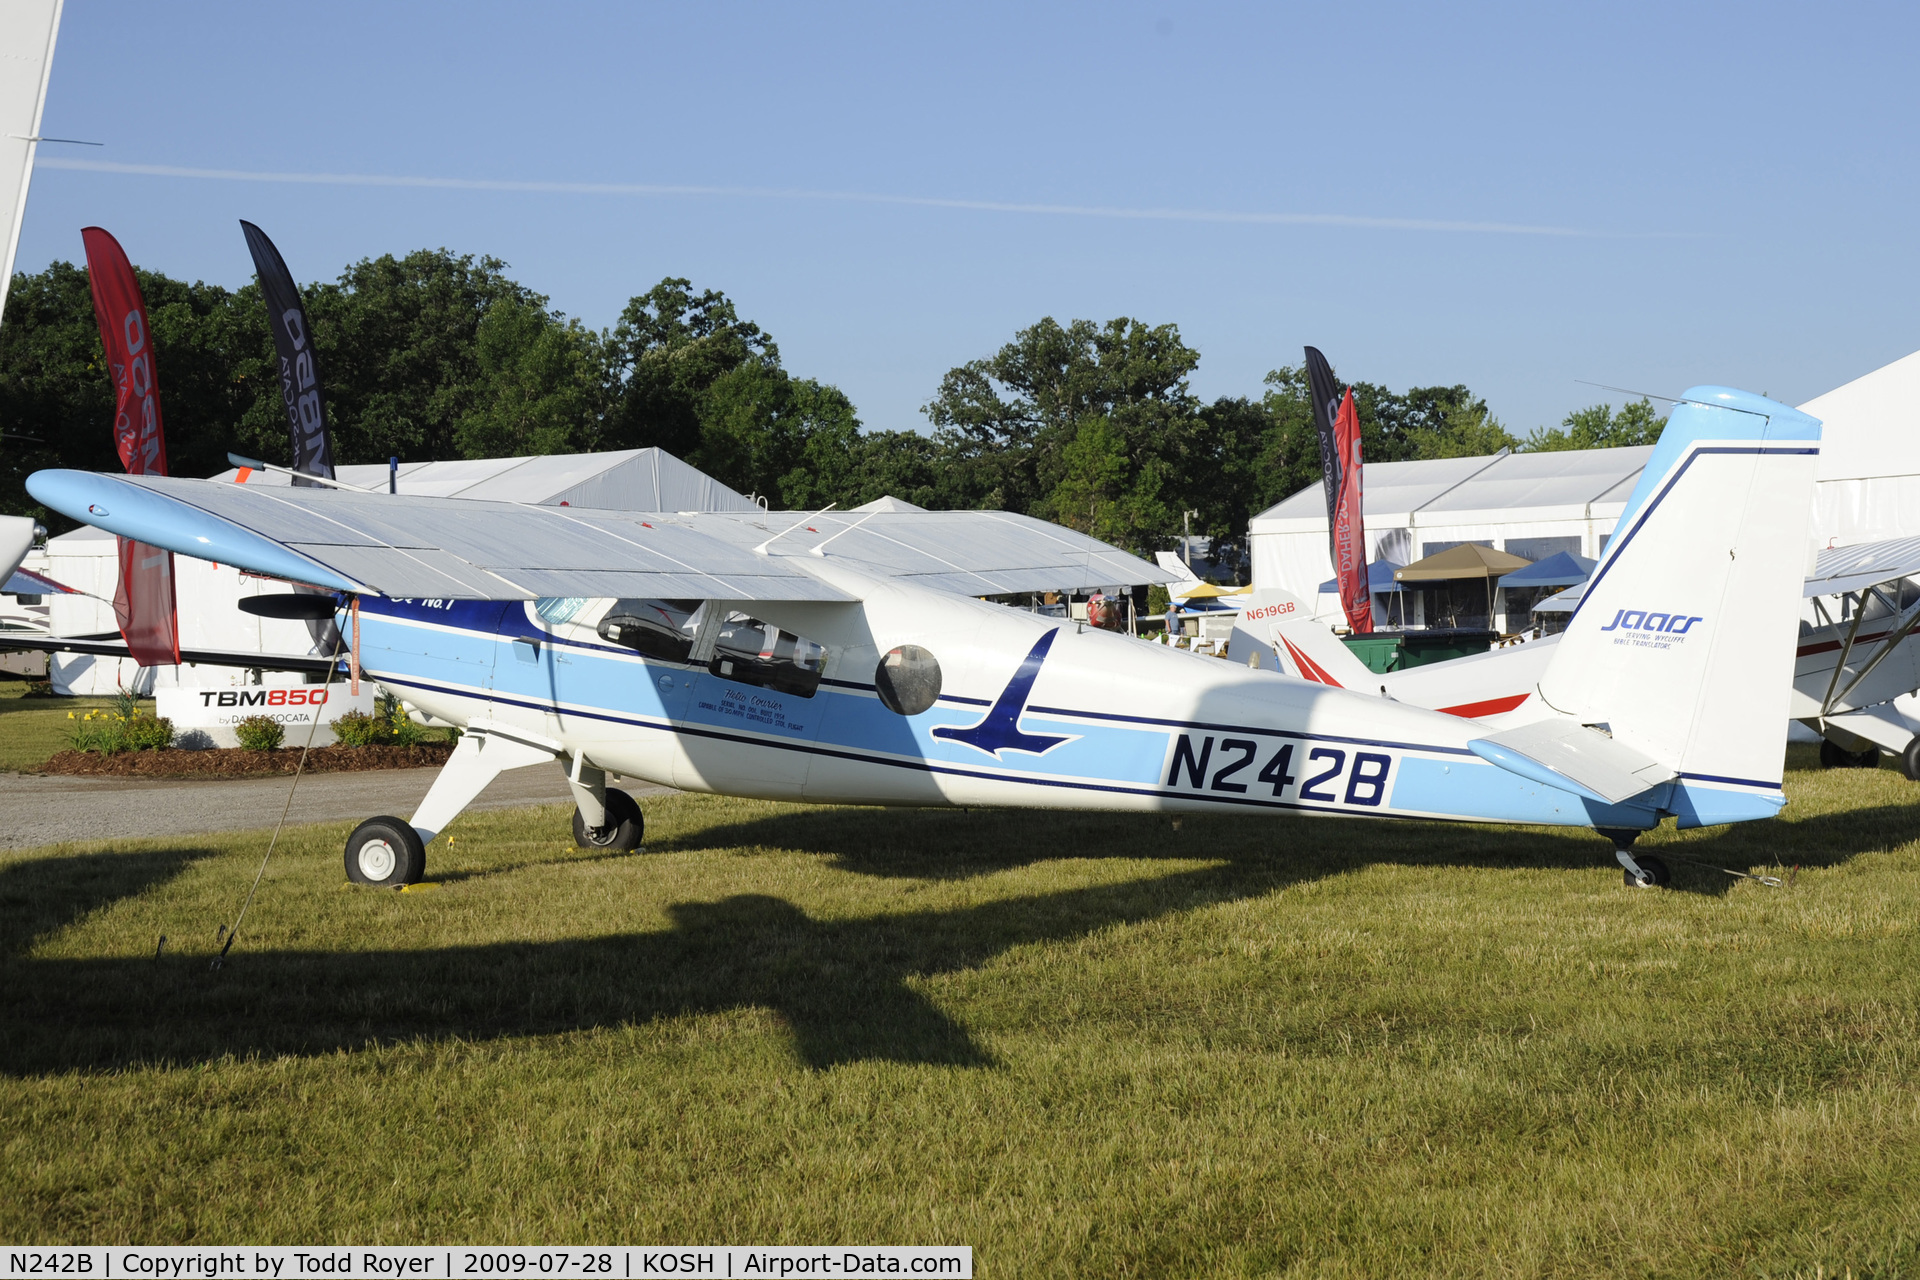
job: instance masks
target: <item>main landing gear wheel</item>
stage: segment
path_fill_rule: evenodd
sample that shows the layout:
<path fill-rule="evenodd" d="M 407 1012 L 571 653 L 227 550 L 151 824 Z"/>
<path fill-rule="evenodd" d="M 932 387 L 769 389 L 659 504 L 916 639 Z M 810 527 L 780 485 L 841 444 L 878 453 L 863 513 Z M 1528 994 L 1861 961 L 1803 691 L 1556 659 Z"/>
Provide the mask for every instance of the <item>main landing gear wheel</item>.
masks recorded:
<path fill-rule="evenodd" d="M 1859 752 L 1848 751 L 1829 740 L 1823 739 L 1820 746 L 1820 764 L 1827 769 L 1852 768 L 1877 768 L 1880 753 L 1877 748 L 1871 747 Z M 1913 749 L 1910 743 L 1909 752 Z"/>
<path fill-rule="evenodd" d="M 1920 736 L 1916 736 L 1896 758 L 1899 769 L 1906 778 L 1913 781 L 1920 781 Z"/>
<path fill-rule="evenodd" d="M 418 834 L 406 821 L 392 817 L 376 817 L 363 822 L 348 839 L 345 850 L 345 872 L 352 883 L 396 888 L 421 881 L 424 874 L 426 852 Z"/>
<path fill-rule="evenodd" d="M 598 828 L 589 828 L 578 806 L 572 820 L 573 837 L 577 848 L 629 852 L 641 848 L 644 831 L 644 820 L 637 802 L 625 791 L 609 788 L 605 792 L 606 826 Z"/>
<path fill-rule="evenodd" d="M 1667 886 L 1671 881 L 1670 871 L 1662 859 L 1648 855 L 1634 855 L 1633 859 L 1639 870 L 1628 868 L 1623 870 L 1625 885 L 1630 888 L 1654 888 Z"/>

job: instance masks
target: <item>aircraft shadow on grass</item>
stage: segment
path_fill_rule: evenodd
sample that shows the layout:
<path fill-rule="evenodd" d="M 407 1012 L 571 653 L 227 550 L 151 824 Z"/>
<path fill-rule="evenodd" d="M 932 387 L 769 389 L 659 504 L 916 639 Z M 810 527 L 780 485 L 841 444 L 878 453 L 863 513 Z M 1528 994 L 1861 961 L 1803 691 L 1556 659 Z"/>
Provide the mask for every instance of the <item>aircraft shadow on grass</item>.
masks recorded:
<path fill-rule="evenodd" d="M 30 948 L 36 939 L 63 929 L 97 910 L 170 881 L 193 862 L 210 855 L 200 848 L 170 848 L 129 853 L 77 854 L 41 859 L 23 859 L 0 867 L 0 958 L 16 956 Z"/>
<path fill-rule="evenodd" d="M 117 900 L 157 888 L 204 854 L 196 849 L 20 861 L 0 871 L 0 1072 L 18 1075 L 255 1055 L 309 1055 L 419 1039 L 483 1039 L 645 1024 L 665 1017 L 763 1007 L 785 1019 L 799 1059 L 815 1069 L 864 1059 L 983 1068 L 992 1056 L 911 985 L 914 978 L 975 968 L 1017 946 L 1083 937 L 1109 925 L 1139 923 L 1382 862 L 1441 867 L 1549 867 L 1604 872 L 1605 850 L 1587 833 L 1365 823 L 1340 824 L 1325 836 L 1288 824 L 1188 820 L 1177 844 L 1165 819 L 1067 815 L 966 815 L 824 811 L 788 813 L 686 837 L 683 847 L 754 845 L 820 852 L 865 875 L 930 879 L 943 852 L 968 852 L 965 876 L 1013 868 L 1066 855 L 1208 860 L 1208 865 L 1112 884 L 1010 898 L 967 907 L 840 920 L 817 920 L 789 901 L 757 894 L 671 906 L 671 929 L 590 939 L 379 951 L 237 951 L 223 971 L 210 972 L 205 957 L 69 959 L 24 955 L 31 942 Z M 1738 868 L 1758 862 L 1828 867 L 1861 853 L 1920 839 L 1920 806 L 1899 805 L 1765 825 L 1766 837 L 1740 829 L 1670 847 Z M 1722 894 L 1732 882 L 1717 872 L 1676 867 L 1677 887 Z M 1075 849 L 1060 848 L 1063 832 L 1080 837 Z"/>
<path fill-rule="evenodd" d="M 1373 864 L 1499 868 L 1614 869 L 1611 845 L 1588 830 L 1362 821 L 1329 824 L 1233 816 L 1185 816 L 1181 832 L 1173 832 L 1165 815 L 919 811 L 924 820 L 908 826 L 899 810 L 822 808 L 777 814 L 648 843 L 651 852 L 755 847 L 829 857 L 842 870 L 878 878 L 945 881 L 987 876 L 1065 857 L 1202 860 L 1255 864 L 1284 863 L 1294 880 L 1339 874 Z M 1920 804 L 1897 804 L 1800 818 L 1729 826 L 1684 841 L 1642 846 L 1674 863 L 1675 889 L 1718 894 L 1730 889 L 1736 878 L 1682 860 L 1743 869 L 1755 866 L 1826 868 L 1867 852 L 1920 840 Z"/>
<path fill-rule="evenodd" d="M 974 968 L 1018 945 L 1063 939 L 1283 886 L 1285 870 L 1210 867 L 1157 878 L 1008 899 L 955 910 L 820 921 L 784 899 L 756 894 L 672 906 L 668 931 L 565 941 L 353 952 L 235 951 L 222 971 L 211 973 L 205 957 L 75 959 L 15 956 L 0 965 L 0 1071 L 17 1075 L 254 1055 L 314 1054 L 417 1039 L 488 1039 L 647 1023 L 668 1017 L 762 1006 L 784 1018 L 801 1061 L 816 1069 L 866 1059 L 976 1067 L 993 1065 L 990 1054 L 909 984 L 911 978 Z"/>

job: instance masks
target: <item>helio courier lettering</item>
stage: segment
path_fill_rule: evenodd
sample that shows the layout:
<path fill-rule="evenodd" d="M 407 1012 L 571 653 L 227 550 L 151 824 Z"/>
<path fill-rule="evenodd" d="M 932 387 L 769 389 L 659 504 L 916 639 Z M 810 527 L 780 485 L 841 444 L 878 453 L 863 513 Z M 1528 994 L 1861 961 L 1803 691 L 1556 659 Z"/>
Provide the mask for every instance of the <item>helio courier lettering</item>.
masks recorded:
<path fill-rule="evenodd" d="M 1693 625 L 1703 620 L 1702 616 L 1688 616 L 1684 614 L 1622 609 L 1616 612 L 1615 618 L 1606 626 L 1601 628 L 1602 633 L 1620 630 L 1651 632 L 1675 635 L 1685 635 Z"/>

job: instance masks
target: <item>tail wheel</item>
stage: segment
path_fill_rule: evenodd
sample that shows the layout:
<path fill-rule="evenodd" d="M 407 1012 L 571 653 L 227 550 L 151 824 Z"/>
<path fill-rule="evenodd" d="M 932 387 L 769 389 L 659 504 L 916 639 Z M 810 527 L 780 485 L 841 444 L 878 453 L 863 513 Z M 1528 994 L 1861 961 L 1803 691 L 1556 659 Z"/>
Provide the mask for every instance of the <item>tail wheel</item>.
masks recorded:
<path fill-rule="evenodd" d="M 394 887 L 420 882 L 424 874 L 425 864 L 424 844 L 410 824 L 398 818 L 377 816 L 360 824 L 348 839 L 345 850 L 345 868 L 348 879 L 355 884 Z"/>
<path fill-rule="evenodd" d="M 629 852 L 641 848 L 644 832 L 644 819 L 637 802 L 624 791 L 610 788 L 605 791 L 605 826 L 597 828 L 588 827 L 583 815 L 577 806 L 573 816 L 572 827 L 575 844 L 577 848 Z"/>
<path fill-rule="evenodd" d="M 1632 868 L 1624 869 L 1624 881 L 1628 888 L 1649 888 L 1664 887 L 1670 883 L 1671 875 L 1668 866 L 1658 857 L 1646 855 L 1634 855 L 1633 859 L 1639 869 L 1638 875 Z"/>

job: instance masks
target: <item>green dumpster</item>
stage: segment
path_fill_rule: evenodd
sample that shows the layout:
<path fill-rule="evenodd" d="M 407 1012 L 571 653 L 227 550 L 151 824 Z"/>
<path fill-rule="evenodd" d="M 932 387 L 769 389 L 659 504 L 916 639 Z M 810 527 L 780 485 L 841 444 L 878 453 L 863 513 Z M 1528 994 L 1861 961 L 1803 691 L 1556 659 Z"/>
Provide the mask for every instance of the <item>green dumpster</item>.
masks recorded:
<path fill-rule="evenodd" d="M 1488 651 L 1497 637 L 1495 631 L 1470 628 L 1430 628 L 1401 631 L 1378 631 L 1370 634 L 1341 637 L 1348 648 L 1371 672 L 1384 673 L 1407 669 Z"/>

